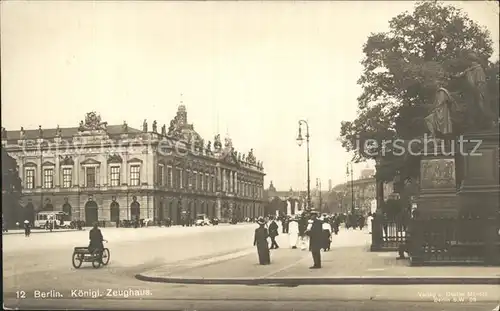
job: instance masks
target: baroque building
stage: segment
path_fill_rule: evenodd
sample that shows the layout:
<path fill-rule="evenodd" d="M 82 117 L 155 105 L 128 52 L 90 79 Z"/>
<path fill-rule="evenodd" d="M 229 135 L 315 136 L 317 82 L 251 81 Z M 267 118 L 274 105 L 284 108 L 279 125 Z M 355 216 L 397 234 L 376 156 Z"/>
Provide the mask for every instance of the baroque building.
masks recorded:
<path fill-rule="evenodd" d="M 61 210 L 70 215 L 73 220 L 83 220 L 89 225 L 95 221 L 116 222 L 121 220 L 144 219 L 160 220 L 169 218 L 178 224 L 183 217 L 194 218 L 198 213 L 226 221 L 232 218 L 257 217 L 264 214 L 263 179 L 265 175 L 262 162 L 256 160 L 252 149 L 246 155 L 236 151 L 229 137 L 222 143 L 219 135 L 206 143 L 188 122 L 186 108 L 182 104 L 167 130 L 166 124 L 159 129 L 155 120 L 150 130 L 145 119 L 141 130 L 129 127 L 125 121 L 123 125 L 108 125 L 94 112 L 88 113 L 78 127 L 47 129 L 9 131 L 2 129 L 2 145 L 11 157 L 16 160 L 23 187 L 21 205 L 33 215 L 39 210 Z"/>
<path fill-rule="evenodd" d="M 352 185 L 350 181 L 345 183 L 334 186 L 332 190 L 327 196 L 327 204 L 330 211 L 334 213 L 346 213 L 351 211 L 352 201 L 352 192 L 354 192 L 354 206 L 363 213 L 367 213 L 371 211 L 373 204 L 377 200 L 376 186 L 377 182 L 373 174 L 367 174 L 364 170 L 360 179 L 353 180 Z M 389 183 L 384 183 L 384 200 L 386 200 L 393 189 L 392 181 Z"/>
<path fill-rule="evenodd" d="M 264 198 L 266 202 L 265 211 L 266 216 L 271 215 L 275 216 L 284 215 L 293 215 L 301 213 L 305 209 L 307 198 L 307 193 L 303 191 L 295 191 L 291 188 L 287 191 L 277 191 L 271 180 L 269 187 L 264 192 Z"/>

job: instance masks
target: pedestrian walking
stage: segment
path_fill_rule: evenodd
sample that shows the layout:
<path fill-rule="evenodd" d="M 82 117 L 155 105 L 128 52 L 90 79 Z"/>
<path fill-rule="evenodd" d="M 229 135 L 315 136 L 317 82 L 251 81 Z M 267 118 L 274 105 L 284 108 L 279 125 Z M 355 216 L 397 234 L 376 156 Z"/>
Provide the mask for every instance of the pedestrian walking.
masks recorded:
<path fill-rule="evenodd" d="M 323 237 L 324 245 L 323 249 L 324 251 L 328 251 L 330 250 L 331 240 L 332 228 L 327 217 L 326 216 L 323 220 L 322 228 L 323 232 Z"/>
<path fill-rule="evenodd" d="M 30 236 L 31 230 L 30 224 L 28 220 L 25 220 L 24 223 L 25 237 L 29 237 Z"/>
<path fill-rule="evenodd" d="M 271 222 L 269 225 L 269 236 L 271 239 L 271 244 L 270 249 L 275 249 L 279 248 L 279 246 L 276 241 L 276 238 L 279 234 L 278 230 L 279 228 L 273 217 L 271 220 Z"/>
<path fill-rule="evenodd" d="M 321 268 L 321 250 L 323 246 L 323 237 L 322 222 L 318 219 L 318 215 L 316 211 L 311 211 L 311 221 L 308 227 L 307 232 L 309 236 L 309 249 L 312 254 L 314 265 L 309 268 L 311 269 L 317 269 Z"/>
<path fill-rule="evenodd" d="M 290 220 L 289 216 L 285 216 L 287 215 L 283 216 L 282 223 L 282 233 L 284 234 L 288 234 L 289 232 L 289 226 Z"/>
<path fill-rule="evenodd" d="M 266 265 L 270 264 L 270 255 L 268 241 L 267 239 L 269 236 L 267 228 L 265 226 L 266 222 L 261 216 L 257 221 L 259 227 L 255 231 L 254 237 L 254 241 L 253 245 L 257 247 L 257 251 L 259 259 L 259 265 Z"/>
<path fill-rule="evenodd" d="M 308 224 L 307 217 L 306 219 L 305 214 L 302 214 L 299 219 L 298 223 L 299 229 L 299 246 L 301 250 L 305 250 L 307 249 L 308 237 L 306 233 L 307 228 Z"/>
<path fill-rule="evenodd" d="M 299 238 L 299 226 L 297 217 L 294 217 L 290 219 L 288 230 L 290 247 L 293 249 L 296 249 L 297 247 L 298 242 Z"/>
<path fill-rule="evenodd" d="M 371 211 L 368 215 L 367 220 L 368 230 L 370 235 L 372 232 L 372 225 L 373 217 Z"/>

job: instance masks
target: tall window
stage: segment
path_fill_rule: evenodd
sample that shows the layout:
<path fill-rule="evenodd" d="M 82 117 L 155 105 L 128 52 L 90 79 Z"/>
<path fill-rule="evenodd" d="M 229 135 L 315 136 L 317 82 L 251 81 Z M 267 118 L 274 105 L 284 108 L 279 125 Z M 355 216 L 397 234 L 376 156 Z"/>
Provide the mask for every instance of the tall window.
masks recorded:
<path fill-rule="evenodd" d="M 138 165 L 132 165 L 130 168 L 130 185 L 133 186 L 139 186 L 140 184 L 140 166 Z"/>
<path fill-rule="evenodd" d="M 25 188 L 28 189 L 34 189 L 35 181 L 35 170 L 33 169 L 27 169 L 25 172 Z"/>
<path fill-rule="evenodd" d="M 191 180 L 190 181 L 189 175 L 191 175 L 189 170 L 184 170 L 182 175 L 182 179 L 183 183 L 182 187 L 185 188 L 189 187 L 189 184 Z"/>
<path fill-rule="evenodd" d="M 110 185 L 115 187 L 120 185 L 120 167 L 118 166 L 111 166 L 110 169 Z"/>
<path fill-rule="evenodd" d="M 96 186 L 96 168 L 94 167 L 87 167 L 86 170 L 86 187 L 91 187 L 91 188 Z"/>
<path fill-rule="evenodd" d="M 209 191 L 211 192 L 215 192 L 216 187 L 215 182 L 216 182 L 215 180 L 215 176 L 212 175 L 211 178 L 210 187 Z"/>
<path fill-rule="evenodd" d="M 48 168 L 43 170 L 43 187 L 46 188 L 53 188 L 53 181 L 54 169 L 52 168 Z"/>
<path fill-rule="evenodd" d="M 159 165 L 158 170 L 158 184 L 159 186 L 163 186 L 164 184 L 164 167 L 163 165 Z"/>
<path fill-rule="evenodd" d="M 63 188 L 70 188 L 72 185 L 72 168 L 63 168 Z"/>
<path fill-rule="evenodd" d="M 198 188 L 198 173 L 195 171 L 193 171 L 192 180 L 192 186 L 194 190 L 197 190 Z"/>
<path fill-rule="evenodd" d="M 172 188 L 172 180 L 173 178 L 172 173 L 172 169 L 171 167 L 167 167 L 167 186 L 168 188 Z"/>
<path fill-rule="evenodd" d="M 176 171 L 176 188 L 180 189 L 183 188 L 183 173 L 181 168 L 177 168 Z"/>

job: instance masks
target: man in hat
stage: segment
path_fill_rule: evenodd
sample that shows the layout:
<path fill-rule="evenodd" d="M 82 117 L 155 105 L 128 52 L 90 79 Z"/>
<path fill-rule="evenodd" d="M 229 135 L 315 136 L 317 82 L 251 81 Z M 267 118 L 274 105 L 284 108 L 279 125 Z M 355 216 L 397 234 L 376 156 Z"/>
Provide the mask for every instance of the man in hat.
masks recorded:
<path fill-rule="evenodd" d="M 298 220 L 296 216 L 293 216 L 290 220 L 289 226 L 288 229 L 289 239 L 290 245 L 292 249 L 296 249 L 297 247 L 299 235 L 299 227 Z"/>
<path fill-rule="evenodd" d="M 318 218 L 318 214 L 317 211 L 311 211 L 311 219 L 308 228 L 307 232 L 310 240 L 309 245 L 309 249 L 312 254 L 314 265 L 309 268 L 312 269 L 317 269 L 321 268 L 321 250 L 324 245 L 323 240 L 324 234 L 323 236 L 322 223 Z"/>
<path fill-rule="evenodd" d="M 29 237 L 31 232 L 31 228 L 29 220 L 25 220 L 24 223 L 25 237 Z"/>
<path fill-rule="evenodd" d="M 258 256 L 260 265 L 266 265 L 270 264 L 270 255 L 268 243 L 267 239 L 269 236 L 267 228 L 265 226 L 266 223 L 263 217 L 259 217 L 257 221 L 259 227 L 255 231 L 254 237 L 254 241 L 253 245 L 257 247 Z"/>
<path fill-rule="evenodd" d="M 269 236 L 271 239 L 271 245 L 270 249 L 278 249 L 279 247 L 279 246 L 276 241 L 276 238 L 279 234 L 279 228 L 274 218 L 275 217 L 272 217 L 268 229 L 269 227 Z"/>

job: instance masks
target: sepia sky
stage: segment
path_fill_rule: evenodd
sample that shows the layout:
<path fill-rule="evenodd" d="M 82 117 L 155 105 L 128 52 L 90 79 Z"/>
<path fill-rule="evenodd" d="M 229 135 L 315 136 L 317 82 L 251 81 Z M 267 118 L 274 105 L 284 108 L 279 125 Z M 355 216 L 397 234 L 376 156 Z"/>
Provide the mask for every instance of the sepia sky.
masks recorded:
<path fill-rule="evenodd" d="M 97 111 L 108 124 L 122 124 L 125 119 L 130 126 L 140 129 L 145 118 L 150 126 L 155 118 L 160 126 L 167 123 L 175 116 L 181 93 L 188 112 L 188 120 L 205 139 L 213 141 L 215 133 L 229 134 L 237 150 L 246 152 L 252 147 L 258 160 L 264 160 L 266 189 L 271 180 L 279 190 L 306 189 L 306 149 L 296 145 L 299 118 L 309 120 L 311 140 L 311 188 L 315 187 L 316 178 L 322 178 L 322 189 L 326 190 L 330 178 L 334 184 L 345 182 L 345 164 L 350 158 L 337 141 L 341 120 L 352 120 L 356 114 L 356 99 L 360 92 L 356 82 L 361 72 L 362 46 L 371 32 L 387 31 L 389 19 L 406 10 L 412 10 L 414 2 L 349 2 L 170 2 L 148 1 L 141 2 L 31 1 L 1 1 L 1 80 L 2 126 L 10 130 L 37 128 L 40 123 L 45 128 L 78 126 L 86 112 Z M 474 1 L 450 2 L 469 14 L 472 19 L 489 29 L 498 55 L 499 30 L 498 21 L 498 7 L 493 3 Z M 355 165 L 356 175 L 367 164 Z"/>

